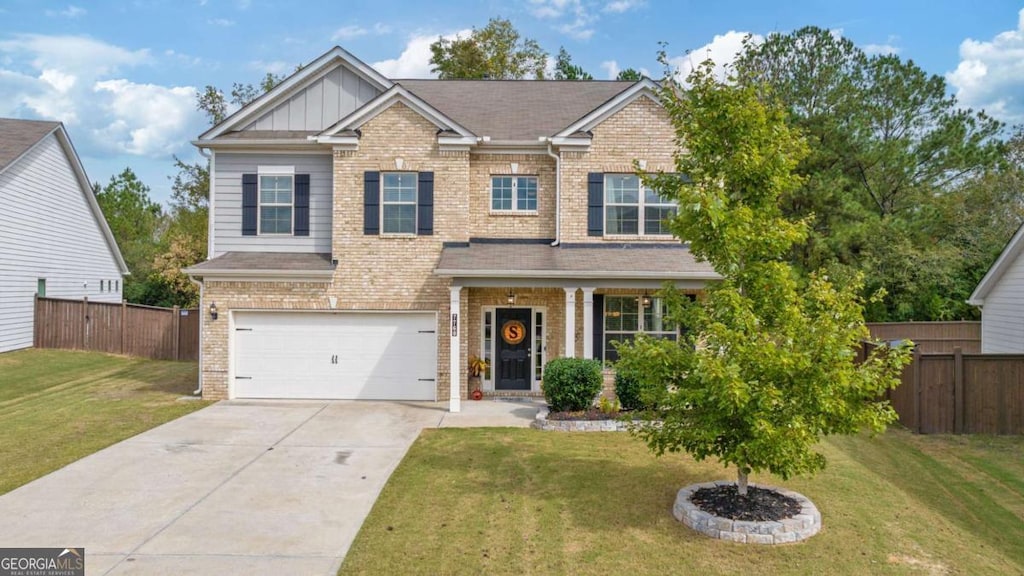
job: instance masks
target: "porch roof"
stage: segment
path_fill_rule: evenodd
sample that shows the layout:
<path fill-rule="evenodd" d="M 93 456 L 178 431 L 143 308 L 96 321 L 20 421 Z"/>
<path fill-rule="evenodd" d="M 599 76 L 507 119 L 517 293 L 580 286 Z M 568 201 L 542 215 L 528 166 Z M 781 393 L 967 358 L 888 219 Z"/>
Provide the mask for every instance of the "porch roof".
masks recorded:
<path fill-rule="evenodd" d="M 436 275 L 457 278 L 519 278 L 579 280 L 592 279 L 675 280 L 690 280 L 713 281 L 721 278 L 707 262 L 698 261 L 684 243 L 565 243 L 553 247 L 547 242 L 492 241 L 484 239 L 461 243 L 446 243 L 435 271 Z"/>

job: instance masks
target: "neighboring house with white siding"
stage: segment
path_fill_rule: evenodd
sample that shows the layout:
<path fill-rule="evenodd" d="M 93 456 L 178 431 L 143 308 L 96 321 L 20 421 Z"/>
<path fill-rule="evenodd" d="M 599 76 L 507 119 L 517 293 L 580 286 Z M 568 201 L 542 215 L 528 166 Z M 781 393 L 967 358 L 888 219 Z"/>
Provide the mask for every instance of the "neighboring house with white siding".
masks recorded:
<path fill-rule="evenodd" d="M 93 193 L 87 176 L 62 124 L 58 122 L 0 119 L 0 353 L 33 346 L 34 295 L 62 298 L 117 302 L 121 301 L 124 276 L 128 270 Z"/>
<path fill-rule="evenodd" d="M 1006 247 L 973 292 L 967 303 L 982 308 L 982 353 L 1024 353 L 1024 258 L 1020 257 L 1024 249 L 1024 225 L 1014 235 Z"/>

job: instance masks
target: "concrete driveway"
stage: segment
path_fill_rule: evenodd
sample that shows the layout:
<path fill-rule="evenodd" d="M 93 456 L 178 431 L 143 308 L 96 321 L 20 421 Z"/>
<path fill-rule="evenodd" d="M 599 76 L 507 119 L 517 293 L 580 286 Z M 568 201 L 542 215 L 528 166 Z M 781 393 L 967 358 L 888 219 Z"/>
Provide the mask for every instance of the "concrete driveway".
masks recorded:
<path fill-rule="evenodd" d="M 0 497 L 0 547 L 86 547 L 87 574 L 331 574 L 335 572 L 384 484 L 422 428 L 455 425 L 528 425 L 536 407 L 484 403 L 468 405 L 465 413 L 448 415 L 445 404 L 378 402 L 230 402 L 219 403 L 109 447 Z"/>

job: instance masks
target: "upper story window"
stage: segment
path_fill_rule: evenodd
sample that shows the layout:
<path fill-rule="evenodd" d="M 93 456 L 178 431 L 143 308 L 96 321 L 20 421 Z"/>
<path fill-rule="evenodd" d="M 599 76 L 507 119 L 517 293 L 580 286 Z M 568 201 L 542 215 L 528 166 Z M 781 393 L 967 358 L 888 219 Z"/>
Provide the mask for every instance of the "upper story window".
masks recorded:
<path fill-rule="evenodd" d="M 291 234 L 293 227 L 294 175 L 260 174 L 259 179 L 259 234 Z"/>
<path fill-rule="evenodd" d="M 528 212 L 537 212 L 537 176 L 492 176 L 491 181 L 491 211 Z"/>
<path fill-rule="evenodd" d="M 675 216 L 677 211 L 675 202 L 660 196 L 653 190 L 644 186 L 637 175 L 619 174 L 605 174 L 605 235 L 671 235 L 666 221 Z"/>
<path fill-rule="evenodd" d="M 382 174 L 381 223 L 381 232 L 385 234 L 416 234 L 417 192 L 417 172 L 392 172 Z"/>

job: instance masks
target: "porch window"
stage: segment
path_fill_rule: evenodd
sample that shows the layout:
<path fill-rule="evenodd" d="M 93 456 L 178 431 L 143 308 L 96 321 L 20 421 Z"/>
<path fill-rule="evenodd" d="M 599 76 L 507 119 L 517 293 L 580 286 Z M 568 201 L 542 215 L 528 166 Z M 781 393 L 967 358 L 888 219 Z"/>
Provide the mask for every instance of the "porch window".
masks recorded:
<path fill-rule="evenodd" d="M 491 183 L 491 211 L 517 212 L 537 212 L 537 176 L 492 176 Z"/>
<path fill-rule="evenodd" d="M 483 356 L 487 363 L 487 367 L 483 376 L 483 380 L 487 381 L 491 381 L 492 377 L 491 373 L 492 359 L 493 335 L 493 311 L 484 311 Z"/>
<path fill-rule="evenodd" d="M 668 320 L 666 303 L 660 298 L 650 297 L 648 306 L 644 306 L 644 296 L 604 296 L 604 327 L 603 360 L 614 361 L 619 358 L 613 342 L 621 342 L 632 341 L 638 333 L 642 332 L 654 337 L 675 340 L 678 336 L 678 327 Z"/>
<path fill-rule="evenodd" d="M 612 235 L 671 235 L 665 221 L 675 216 L 677 208 L 674 202 L 659 195 L 653 190 L 644 186 L 637 175 L 619 174 L 606 174 L 605 179 L 605 198 L 606 222 L 605 233 Z"/>
<path fill-rule="evenodd" d="M 385 234 L 416 234 L 417 186 L 417 174 L 413 172 L 404 173 L 382 173 L 382 189 L 381 213 L 382 223 L 381 232 Z"/>
<path fill-rule="evenodd" d="M 544 314 L 540 311 L 535 311 L 534 328 L 535 332 L 534 339 L 534 345 L 533 345 L 535 361 L 535 380 L 539 381 L 542 380 L 543 367 L 545 359 L 543 349 L 544 345 L 543 330 Z"/>
<path fill-rule="evenodd" d="M 293 175 L 259 175 L 259 214 L 260 234 L 291 234 L 293 219 Z"/>

